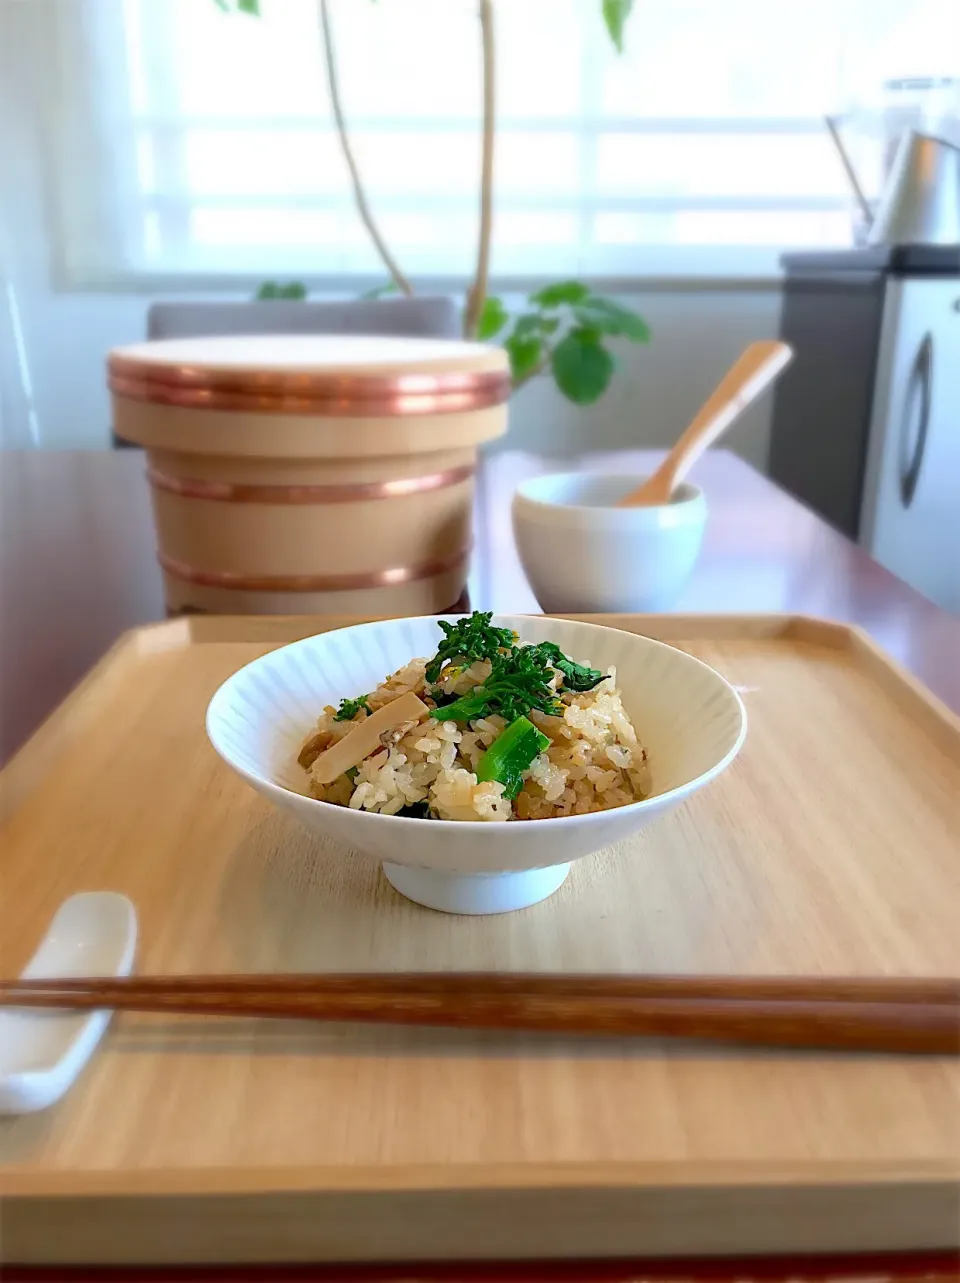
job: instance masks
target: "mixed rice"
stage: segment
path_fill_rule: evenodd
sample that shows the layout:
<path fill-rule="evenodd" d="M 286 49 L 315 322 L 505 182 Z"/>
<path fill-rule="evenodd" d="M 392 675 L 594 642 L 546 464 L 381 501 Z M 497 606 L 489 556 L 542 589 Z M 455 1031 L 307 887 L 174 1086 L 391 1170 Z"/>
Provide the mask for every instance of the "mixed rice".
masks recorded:
<path fill-rule="evenodd" d="M 613 809 L 645 798 L 651 790 L 647 756 L 622 705 L 614 668 L 605 674 L 570 660 L 552 644 L 522 645 L 514 632 L 492 626 L 490 614 L 476 613 L 454 625 L 439 623 L 445 637 L 433 659 L 415 658 L 366 695 L 325 708 L 300 750 L 298 761 L 307 773 L 310 794 L 319 800 L 356 809 L 429 819 L 488 821 L 543 819 Z"/>

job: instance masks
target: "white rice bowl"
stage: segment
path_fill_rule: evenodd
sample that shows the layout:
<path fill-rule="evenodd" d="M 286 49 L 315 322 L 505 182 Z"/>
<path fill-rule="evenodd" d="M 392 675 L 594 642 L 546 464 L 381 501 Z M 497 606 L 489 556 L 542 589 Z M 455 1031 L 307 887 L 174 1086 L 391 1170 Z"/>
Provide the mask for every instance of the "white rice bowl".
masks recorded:
<path fill-rule="evenodd" d="M 735 757 L 746 734 L 746 715 L 738 695 L 719 674 L 683 651 L 651 639 L 590 623 L 535 616 L 494 615 L 492 623 L 515 630 L 524 644 L 551 641 L 575 660 L 606 672 L 614 668 L 624 710 L 647 754 L 649 794 L 644 799 L 607 809 L 565 814 L 530 822 L 492 823 L 410 818 L 360 806 L 337 805 L 311 797 L 309 775 L 297 762 L 298 753 L 323 708 L 372 690 L 416 657 L 434 655 L 441 637 L 435 616 L 363 624 L 307 638 L 261 656 L 228 679 L 214 695 L 207 712 L 208 737 L 223 760 L 280 809 L 292 813 L 304 826 L 383 863 L 396 886 L 395 870 L 430 870 L 431 884 L 450 883 L 451 896 L 413 893 L 413 899 L 462 912 L 488 912 L 532 902 L 556 887 L 530 897 L 514 878 L 510 895 L 495 895 L 488 875 L 557 869 L 561 882 L 567 864 L 633 834 L 717 777 Z M 444 795 L 445 812 L 456 816 L 458 807 L 475 808 L 478 800 L 461 792 L 464 782 L 455 775 Z M 449 732 L 440 721 L 419 738 L 435 740 L 422 753 L 449 756 Z M 372 764 L 363 783 L 385 792 L 384 761 Z M 416 792 L 414 777 L 394 766 L 391 788 Z M 476 875 L 487 876 L 484 897 Z M 544 767 L 544 794 L 552 784 Z M 475 899 L 493 907 L 470 907 Z"/>

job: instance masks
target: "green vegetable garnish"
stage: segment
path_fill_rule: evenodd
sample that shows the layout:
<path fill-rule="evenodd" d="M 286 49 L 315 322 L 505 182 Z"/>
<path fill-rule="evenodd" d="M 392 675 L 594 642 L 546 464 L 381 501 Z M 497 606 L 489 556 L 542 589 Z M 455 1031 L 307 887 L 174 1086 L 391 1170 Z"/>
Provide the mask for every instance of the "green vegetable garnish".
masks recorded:
<path fill-rule="evenodd" d="M 348 699 L 343 700 L 340 705 L 334 716 L 334 721 L 346 721 L 353 720 L 362 708 L 369 713 L 368 700 L 368 695 L 364 694 L 352 700 Z"/>
<path fill-rule="evenodd" d="M 482 693 L 472 693 L 457 699 L 452 703 L 431 710 L 430 718 L 441 721 L 467 722 L 484 716 L 489 712 L 494 711 L 493 699 Z"/>
<path fill-rule="evenodd" d="M 403 817 L 425 819 L 431 819 L 429 804 L 427 801 L 408 804 L 401 808 L 396 814 Z"/>
<path fill-rule="evenodd" d="M 603 673 L 588 666 L 581 665 L 565 656 L 556 644 L 547 642 L 539 643 L 538 649 L 548 657 L 550 663 L 563 674 L 565 688 L 578 692 L 584 692 L 592 689 L 603 680 Z"/>
<path fill-rule="evenodd" d="M 437 621 L 445 636 L 435 655 L 427 667 L 425 675 L 428 682 L 436 682 L 445 663 L 455 659 L 461 659 L 472 662 L 480 660 L 493 660 L 500 652 L 502 648 L 513 649 L 516 643 L 515 635 L 510 629 L 491 626 L 492 612 L 475 612 L 469 616 L 452 625 L 444 621 Z"/>
<path fill-rule="evenodd" d="M 533 710 L 556 715 L 563 711 L 552 685 L 555 669 L 562 675 L 564 689 L 577 692 L 589 691 L 604 679 L 600 671 L 578 663 L 567 657 L 554 642 L 519 647 L 512 630 L 491 626 L 492 612 L 477 612 L 453 625 L 440 621 L 444 637 L 435 656 L 426 667 L 426 681 L 436 683 L 443 669 L 455 661 L 465 667 L 479 659 L 491 662 L 491 672 L 487 680 L 459 698 L 447 697 L 437 686 L 429 692 L 438 707 L 430 712 L 433 719 L 444 721 L 466 722 L 491 714 L 498 714 L 511 722 Z"/>
<path fill-rule="evenodd" d="M 498 653 L 493 659 L 491 674 L 485 682 L 447 706 L 431 710 L 431 718 L 441 721 L 467 722 L 496 712 L 509 723 L 533 710 L 555 715 L 562 712 L 562 707 L 550 685 L 553 675 L 550 659 L 536 646 L 526 646 L 512 650 L 509 654 Z"/>
<path fill-rule="evenodd" d="M 505 784 L 504 796 L 512 801 L 522 788 L 522 773 L 529 768 L 535 759 L 550 743 L 549 738 L 524 716 L 516 718 L 482 755 L 477 764 L 476 773 L 478 782 L 495 781 Z"/>
<path fill-rule="evenodd" d="M 443 691 L 440 687 L 430 689 L 427 693 L 430 698 L 434 701 L 438 708 L 448 706 L 456 702 L 459 698 L 456 694 Z"/>

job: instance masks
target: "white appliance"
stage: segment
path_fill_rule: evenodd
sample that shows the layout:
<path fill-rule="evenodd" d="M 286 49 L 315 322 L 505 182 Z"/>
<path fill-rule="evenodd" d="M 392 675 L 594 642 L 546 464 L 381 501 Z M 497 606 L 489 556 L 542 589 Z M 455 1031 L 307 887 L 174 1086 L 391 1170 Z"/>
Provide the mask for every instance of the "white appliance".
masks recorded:
<path fill-rule="evenodd" d="M 879 562 L 945 609 L 960 614 L 960 282 L 956 279 L 892 278 L 886 287 L 864 483 L 860 541 Z"/>

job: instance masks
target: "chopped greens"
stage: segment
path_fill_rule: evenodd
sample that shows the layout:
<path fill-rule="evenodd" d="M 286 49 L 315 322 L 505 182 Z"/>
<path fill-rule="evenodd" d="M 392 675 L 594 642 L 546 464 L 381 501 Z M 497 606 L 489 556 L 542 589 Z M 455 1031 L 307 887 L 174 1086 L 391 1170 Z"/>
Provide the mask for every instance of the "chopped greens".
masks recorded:
<path fill-rule="evenodd" d="M 360 806 L 385 815 L 419 819 L 495 820 L 544 818 L 570 812 L 570 806 L 556 802 L 557 765 L 567 760 L 566 741 L 577 739 L 577 725 L 592 711 L 609 723 L 614 745 L 631 738 L 619 715 L 619 693 L 601 670 L 572 659 L 554 641 L 524 642 L 502 616 L 495 626 L 493 612 L 476 612 L 449 622 L 436 620 L 441 636 L 434 657 L 412 659 L 370 692 L 325 708 L 316 728 L 304 742 L 296 759 L 310 775 L 310 795 L 341 806 Z M 583 756 L 586 783 L 595 785 L 589 805 L 604 809 L 644 795 L 645 781 L 616 766 L 617 754 L 587 739 Z M 595 763 L 605 778 L 619 781 L 618 787 L 604 790 Z M 595 695 L 602 682 L 611 695 Z"/>
<path fill-rule="evenodd" d="M 362 708 L 369 713 L 368 695 L 364 694 L 352 700 L 348 699 L 343 700 L 334 716 L 334 721 L 346 721 L 353 720 Z"/>
<path fill-rule="evenodd" d="M 593 689 L 603 678 L 601 671 L 577 663 L 565 655 L 555 643 L 520 646 L 512 630 L 491 625 L 492 612 L 476 612 L 454 624 L 438 621 L 444 636 L 436 654 L 426 667 L 426 679 L 430 684 L 455 673 L 454 664 L 466 666 L 479 660 L 490 661 L 491 672 L 487 680 L 459 697 L 446 693 L 436 684 L 428 693 L 438 707 L 430 711 L 433 719 L 444 721 L 466 722 L 491 714 L 498 714 L 510 723 L 533 710 L 552 715 L 562 714 L 562 706 L 554 689 L 555 671 L 561 674 L 563 691 L 584 692 Z"/>
<path fill-rule="evenodd" d="M 556 715 L 563 710 L 551 685 L 554 675 L 550 658 L 535 646 L 513 648 L 508 654 L 499 652 L 493 657 L 491 674 L 486 681 L 447 706 L 431 710 L 431 718 L 442 721 L 469 721 L 495 712 L 510 723 L 533 710 Z"/>
<path fill-rule="evenodd" d="M 566 689 L 578 692 L 585 692 L 592 689 L 603 680 L 603 673 L 588 666 L 581 665 L 565 656 L 556 644 L 548 642 L 539 643 L 538 649 L 548 657 L 550 663 L 563 674 L 563 684 Z"/>
<path fill-rule="evenodd" d="M 454 659 L 463 659 L 472 662 L 480 660 L 493 660 L 502 648 L 513 649 L 517 638 L 511 629 L 491 626 L 492 612 L 476 612 L 452 625 L 445 621 L 437 621 L 444 635 L 436 654 L 426 668 L 426 680 L 431 683 L 436 682 L 445 663 Z"/>
<path fill-rule="evenodd" d="M 522 774 L 550 743 L 549 737 L 545 735 L 523 715 L 515 719 L 481 756 L 476 767 L 476 777 L 479 782 L 496 781 L 504 784 L 504 796 L 512 801 L 522 788 Z"/>
<path fill-rule="evenodd" d="M 407 804 L 395 813 L 400 816 L 411 818 L 428 819 L 432 818 L 430 811 L 428 802 L 425 800 L 420 802 Z"/>
<path fill-rule="evenodd" d="M 453 703 L 431 710 L 430 717 L 439 721 L 467 722 L 484 716 L 488 713 L 494 711 L 493 700 L 484 693 L 477 693 L 480 688 L 475 688 L 474 692 L 456 699 Z"/>
<path fill-rule="evenodd" d="M 458 697 L 455 693 L 445 692 L 441 687 L 436 687 L 431 689 L 427 692 L 428 696 L 432 699 L 438 708 L 450 705 L 457 701 Z"/>

